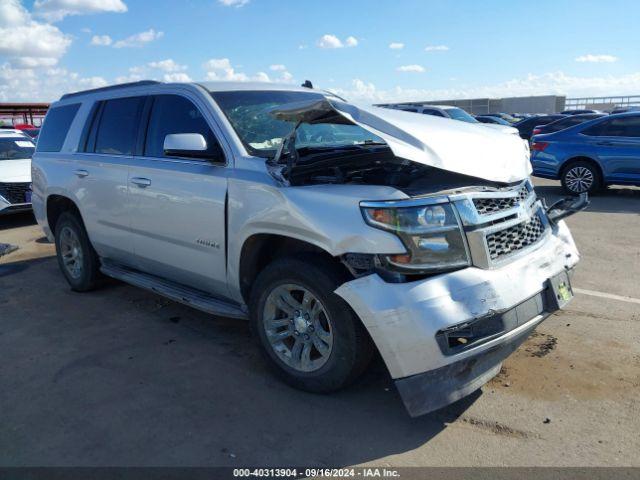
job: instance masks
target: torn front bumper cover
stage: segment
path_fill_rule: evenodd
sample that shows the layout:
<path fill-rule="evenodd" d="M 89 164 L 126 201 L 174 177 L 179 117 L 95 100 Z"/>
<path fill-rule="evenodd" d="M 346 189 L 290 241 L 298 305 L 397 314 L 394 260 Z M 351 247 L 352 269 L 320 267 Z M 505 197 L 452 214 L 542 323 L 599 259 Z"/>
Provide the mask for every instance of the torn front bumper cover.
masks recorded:
<path fill-rule="evenodd" d="M 493 269 L 468 268 L 414 282 L 395 284 L 385 282 L 377 275 L 362 277 L 343 284 L 336 291 L 357 313 L 377 347 L 402 397 L 408 411 L 413 416 L 421 415 L 445 406 L 477 390 L 499 372 L 502 361 L 520 345 L 540 322 L 567 302 L 571 296 L 569 274 L 580 258 L 566 223 L 559 221 L 545 241 L 526 255 L 502 267 Z M 568 295 L 561 301 L 558 296 Z"/>
<path fill-rule="evenodd" d="M 473 331 L 474 326 L 477 334 L 482 337 L 483 332 L 491 333 L 486 325 L 491 323 L 503 325 L 504 329 L 491 345 L 476 354 L 434 370 L 396 380 L 395 383 L 407 410 L 412 417 L 428 413 L 448 405 L 476 391 L 499 373 L 503 361 L 521 345 L 541 322 L 560 307 L 557 301 L 551 279 L 545 290 L 516 306 L 503 312 L 494 314 L 487 318 L 480 324 L 464 328 Z M 458 330 L 453 330 L 449 339 L 454 341 L 440 344 L 443 352 L 447 352 L 447 347 L 460 338 Z M 480 341 L 487 342 L 490 336 Z"/>

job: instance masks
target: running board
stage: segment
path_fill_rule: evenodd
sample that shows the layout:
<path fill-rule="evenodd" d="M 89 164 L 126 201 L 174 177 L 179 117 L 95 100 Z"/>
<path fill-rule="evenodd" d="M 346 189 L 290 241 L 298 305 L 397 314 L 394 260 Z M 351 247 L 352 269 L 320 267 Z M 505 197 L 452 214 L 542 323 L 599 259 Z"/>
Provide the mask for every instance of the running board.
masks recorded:
<path fill-rule="evenodd" d="M 247 313 L 242 310 L 240 305 L 214 297 L 205 292 L 148 274 L 109 263 L 102 265 L 100 270 L 106 275 L 124 282 L 153 292 L 177 302 L 187 305 L 199 310 L 218 316 L 244 319 L 248 318 Z"/>

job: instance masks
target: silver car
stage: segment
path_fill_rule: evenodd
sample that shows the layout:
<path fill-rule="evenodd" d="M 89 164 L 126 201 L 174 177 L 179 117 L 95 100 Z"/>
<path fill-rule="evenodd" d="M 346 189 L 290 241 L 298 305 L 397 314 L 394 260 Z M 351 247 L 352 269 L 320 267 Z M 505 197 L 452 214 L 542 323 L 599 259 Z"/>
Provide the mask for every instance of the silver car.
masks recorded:
<path fill-rule="evenodd" d="M 357 107 L 331 94 L 308 88 L 248 83 L 169 84 L 147 81 L 66 95 L 50 106 L 33 159 L 33 208 L 39 224 L 56 246 L 59 265 L 72 290 L 83 292 L 96 288 L 105 274 L 213 314 L 248 320 L 269 364 L 289 384 L 312 393 L 343 389 L 363 372 L 376 349 L 383 358 L 411 416 L 433 411 L 473 392 L 498 373 L 502 362 L 549 314 L 565 305 L 572 297 L 570 274 L 580 257 L 563 217 L 583 207 L 585 198 L 544 208 L 531 184 L 528 152 L 519 139 L 477 125 L 376 107 Z"/>

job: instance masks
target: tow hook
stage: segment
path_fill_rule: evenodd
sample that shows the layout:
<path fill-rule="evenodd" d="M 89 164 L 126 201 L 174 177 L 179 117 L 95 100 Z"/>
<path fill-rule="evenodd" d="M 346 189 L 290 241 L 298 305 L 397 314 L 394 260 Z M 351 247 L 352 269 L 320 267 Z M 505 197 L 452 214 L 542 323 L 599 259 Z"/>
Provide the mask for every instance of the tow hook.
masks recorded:
<path fill-rule="evenodd" d="M 580 194 L 577 198 L 573 197 L 566 197 L 555 202 L 550 206 L 545 208 L 549 221 L 554 224 L 567 217 L 585 209 L 590 203 L 587 192 Z"/>

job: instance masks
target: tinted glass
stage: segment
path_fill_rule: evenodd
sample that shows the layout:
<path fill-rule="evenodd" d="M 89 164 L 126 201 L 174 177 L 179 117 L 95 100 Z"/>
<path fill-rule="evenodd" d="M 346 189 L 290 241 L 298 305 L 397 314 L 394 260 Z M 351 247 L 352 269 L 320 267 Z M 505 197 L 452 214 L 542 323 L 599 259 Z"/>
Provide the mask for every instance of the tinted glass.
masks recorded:
<path fill-rule="evenodd" d="M 106 101 L 104 105 L 102 114 L 100 119 L 96 136 L 95 151 L 97 153 L 115 155 L 131 155 L 133 152 L 141 110 L 145 97 L 131 97 L 110 100 Z"/>
<path fill-rule="evenodd" d="M 41 152 L 59 152 L 63 145 L 70 126 L 81 104 L 73 104 L 50 109 L 46 116 L 45 121 L 38 139 L 37 151 Z"/>
<path fill-rule="evenodd" d="M 179 133 L 199 133 L 204 137 L 207 143 L 207 151 L 203 153 L 212 157 L 220 156 L 220 149 L 213 133 L 199 110 L 189 99 L 176 95 L 162 95 L 155 97 L 147 132 L 145 148 L 145 156 L 164 157 L 164 140 L 167 135 Z"/>
<path fill-rule="evenodd" d="M 422 113 L 425 114 L 434 116 L 445 117 L 445 115 L 441 112 L 437 110 L 429 109 L 424 109 Z"/>
<path fill-rule="evenodd" d="M 640 116 L 630 116 L 630 117 L 611 119 L 606 131 L 607 131 L 606 135 L 615 136 L 636 137 L 640 137 Z"/>
<path fill-rule="evenodd" d="M 248 151 L 255 156 L 272 157 L 276 152 L 284 137 L 290 134 L 296 122 L 275 118 L 270 112 L 273 108 L 294 102 L 321 100 L 325 96 L 311 92 L 283 91 L 226 91 L 224 92 L 211 92 L 212 96 L 224 113 Z M 379 138 L 358 125 L 346 124 L 341 114 L 334 117 L 327 118 L 321 123 L 302 123 L 297 132 L 296 147 L 323 148 L 345 145 L 352 145 L 384 142 Z"/>
<path fill-rule="evenodd" d="M 594 136 L 612 136 L 635 137 L 640 137 L 640 116 L 630 116 L 628 117 L 607 119 L 607 120 L 599 123 L 583 131 L 584 134 Z"/>
<path fill-rule="evenodd" d="M 28 159 L 32 157 L 34 152 L 35 146 L 29 139 L 20 136 L 12 137 L 4 137 L 0 137 L 0 161 L 4 160 L 21 159 Z"/>
<path fill-rule="evenodd" d="M 470 123 L 478 123 L 478 121 L 464 110 L 459 108 L 450 108 L 446 110 L 450 117 L 451 118 L 456 120 L 463 121 Z"/>

